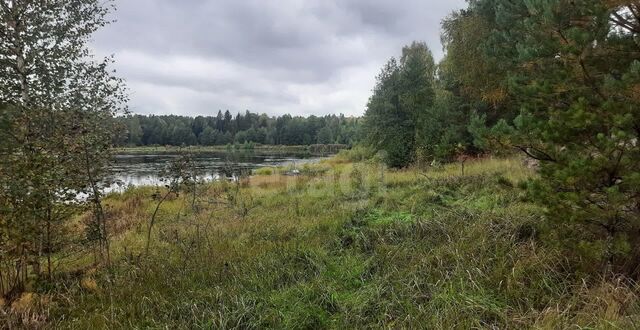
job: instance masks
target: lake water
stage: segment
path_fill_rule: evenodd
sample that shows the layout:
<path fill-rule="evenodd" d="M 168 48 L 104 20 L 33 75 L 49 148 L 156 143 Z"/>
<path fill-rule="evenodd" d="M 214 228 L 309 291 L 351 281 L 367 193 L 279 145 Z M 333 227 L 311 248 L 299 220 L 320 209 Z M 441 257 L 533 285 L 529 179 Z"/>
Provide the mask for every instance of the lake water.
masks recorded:
<path fill-rule="evenodd" d="M 299 167 L 307 163 L 317 162 L 325 158 L 301 154 L 266 154 L 250 152 L 241 152 L 235 153 L 225 152 L 198 153 L 193 156 L 194 163 L 199 180 L 210 181 L 226 178 L 231 179 L 238 176 L 242 172 L 246 173 L 254 169 L 264 167 L 291 166 Z M 180 156 L 176 154 L 117 154 L 112 167 L 114 184 L 106 188 L 104 192 L 115 192 L 122 191 L 129 186 L 154 186 L 162 184 L 157 174 L 173 159 Z"/>

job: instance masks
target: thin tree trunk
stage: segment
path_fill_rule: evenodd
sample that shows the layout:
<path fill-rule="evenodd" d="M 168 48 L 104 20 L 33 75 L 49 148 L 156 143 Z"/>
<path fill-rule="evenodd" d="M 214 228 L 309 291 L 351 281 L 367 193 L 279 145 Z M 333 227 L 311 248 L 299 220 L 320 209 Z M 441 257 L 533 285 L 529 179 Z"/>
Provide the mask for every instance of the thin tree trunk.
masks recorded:
<path fill-rule="evenodd" d="M 3 260 L 0 259 L 0 298 L 2 295 L 3 297 L 5 293 L 4 278 L 4 265 L 5 267 Z"/>
<path fill-rule="evenodd" d="M 46 234 L 47 250 L 47 271 L 48 277 L 51 282 L 52 279 L 52 271 L 51 254 L 52 250 L 51 243 L 51 225 L 50 216 L 47 222 Z"/>
<path fill-rule="evenodd" d="M 107 261 L 107 265 L 111 266 L 110 247 L 110 243 L 108 233 L 108 229 L 106 225 L 106 217 L 104 217 L 103 209 L 102 208 L 101 204 L 99 205 L 100 211 L 103 214 L 102 219 L 103 233 L 105 249 Z"/>
<path fill-rule="evenodd" d="M 8 24 L 13 30 L 14 45 L 16 46 L 11 48 L 11 50 L 14 54 L 16 56 L 15 69 L 19 76 L 21 97 L 23 105 L 27 106 L 30 102 L 30 88 L 28 79 L 27 66 L 24 53 L 24 45 L 19 45 L 22 41 L 23 37 L 20 35 L 25 29 L 25 20 L 19 20 L 20 8 L 16 8 L 16 4 L 14 3 L 9 7 L 13 10 L 8 14 Z"/>
<path fill-rule="evenodd" d="M 99 233 L 100 249 L 100 253 L 105 253 L 107 265 L 110 265 L 110 248 L 108 234 L 104 213 L 101 202 L 100 193 L 91 169 L 91 163 L 89 157 L 89 150 L 86 141 L 84 141 L 86 173 L 92 193 L 92 201 L 94 205 L 94 214 Z"/>
<path fill-rule="evenodd" d="M 148 227 L 146 244 L 145 249 L 145 254 L 148 255 L 149 251 L 150 244 L 151 238 L 151 234 L 153 227 L 155 223 L 156 216 L 162 203 L 166 200 L 173 190 L 169 189 L 168 191 L 158 203 L 155 209 L 151 219 Z"/>
<path fill-rule="evenodd" d="M 197 191 L 197 176 L 194 162 L 192 162 L 192 175 L 193 185 L 192 204 L 192 211 L 195 213 L 197 213 L 196 203 Z"/>

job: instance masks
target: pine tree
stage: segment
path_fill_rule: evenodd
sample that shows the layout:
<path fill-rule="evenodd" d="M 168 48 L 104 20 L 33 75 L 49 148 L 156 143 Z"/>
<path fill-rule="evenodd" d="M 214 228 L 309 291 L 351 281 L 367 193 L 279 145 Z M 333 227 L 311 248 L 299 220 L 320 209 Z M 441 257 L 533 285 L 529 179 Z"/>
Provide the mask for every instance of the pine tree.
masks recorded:
<path fill-rule="evenodd" d="M 540 177 L 531 183 L 531 190 L 538 201 L 547 207 L 549 220 L 569 231 L 567 242 L 576 242 L 577 246 L 588 251 L 583 256 L 594 256 L 605 265 L 619 267 L 603 269 L 627 272 L 637 269 L 640 244 L 636 236 L 640 228 L 640 151 L 638 140 L 640 133 L 640 64 L 638 60 L 640 25 L 640 6 L 633 2 L 584 0 L 531 1 L 516 3 L 505 0 L 494 0 L 498 26 L 491 38 L 495 59 L 516 64 L 508 71 L 509 95 L 520 109 L 520 114 L 512 123 L 505 119 L 494 128 L 492 136 L 504 145 L 511 145 L 541 162 Z"/>

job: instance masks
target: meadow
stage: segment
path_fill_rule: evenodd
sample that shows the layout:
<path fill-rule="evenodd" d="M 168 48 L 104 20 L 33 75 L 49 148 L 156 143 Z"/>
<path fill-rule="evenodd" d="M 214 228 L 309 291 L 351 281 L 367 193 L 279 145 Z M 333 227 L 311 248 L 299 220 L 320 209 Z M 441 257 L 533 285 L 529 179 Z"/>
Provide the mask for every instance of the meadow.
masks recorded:
<path fill-rule="evenodd" d="M 155 188 L 137 188 L 109 196 L 105 201 L 112 236 L 112 266 L 93 266 L 89 254 L 64 263 L 57 286 L 35 286 L 0 316 L 5 325 L 52 328 L 226 328 L 292 328 L 433 328 L 437 329 L 502 328 L 635 328 L 640 321 L 639 288 L 630 282 L 595 277 L 571 251 L 564 248 L 544 219 L 544 210 L 529 202 L 522 184 L 535 173 L 518 158 L 469 160 L 462 175 L 460 164 L 390 171 L 378 162 L 363 160 L 355 150 L 301 169 L 298 176 L 284 175 L 289 169 L 263 169 L 236 182 L 221 182 L 199 186 L 193 191 L 173 195 L 160 207 L 148 254 L 144 253 L 147 224 L 157 204 Z"/>

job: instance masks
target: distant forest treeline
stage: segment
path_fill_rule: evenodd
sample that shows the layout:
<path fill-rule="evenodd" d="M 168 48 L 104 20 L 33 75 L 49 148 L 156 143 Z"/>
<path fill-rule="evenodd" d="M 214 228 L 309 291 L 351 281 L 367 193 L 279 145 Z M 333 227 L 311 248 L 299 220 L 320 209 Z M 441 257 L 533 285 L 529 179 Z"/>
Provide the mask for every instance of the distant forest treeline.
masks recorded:
<path fill-rule="evenodd" d="M 133 115 L 117 118 L 125 128 L 124 134 L 119 137 L 116 144 L 124 146 L 171 145 L 202 145 L 206 146 L 250 143 L 274 145 L 346 144 L 351 145 L 358 139 L 360 123 L 360 119 L 336 115 L 301 117 L 294 117 L 290 115 L 271 117 L 265 114 L 252 113 L 248 111 L 243 114 L 239 113 L 234 116 L 228 111 L 224 112 L 219 111 L 217 116 L 202 116 L 194 117 L 170 115 Z"/>

